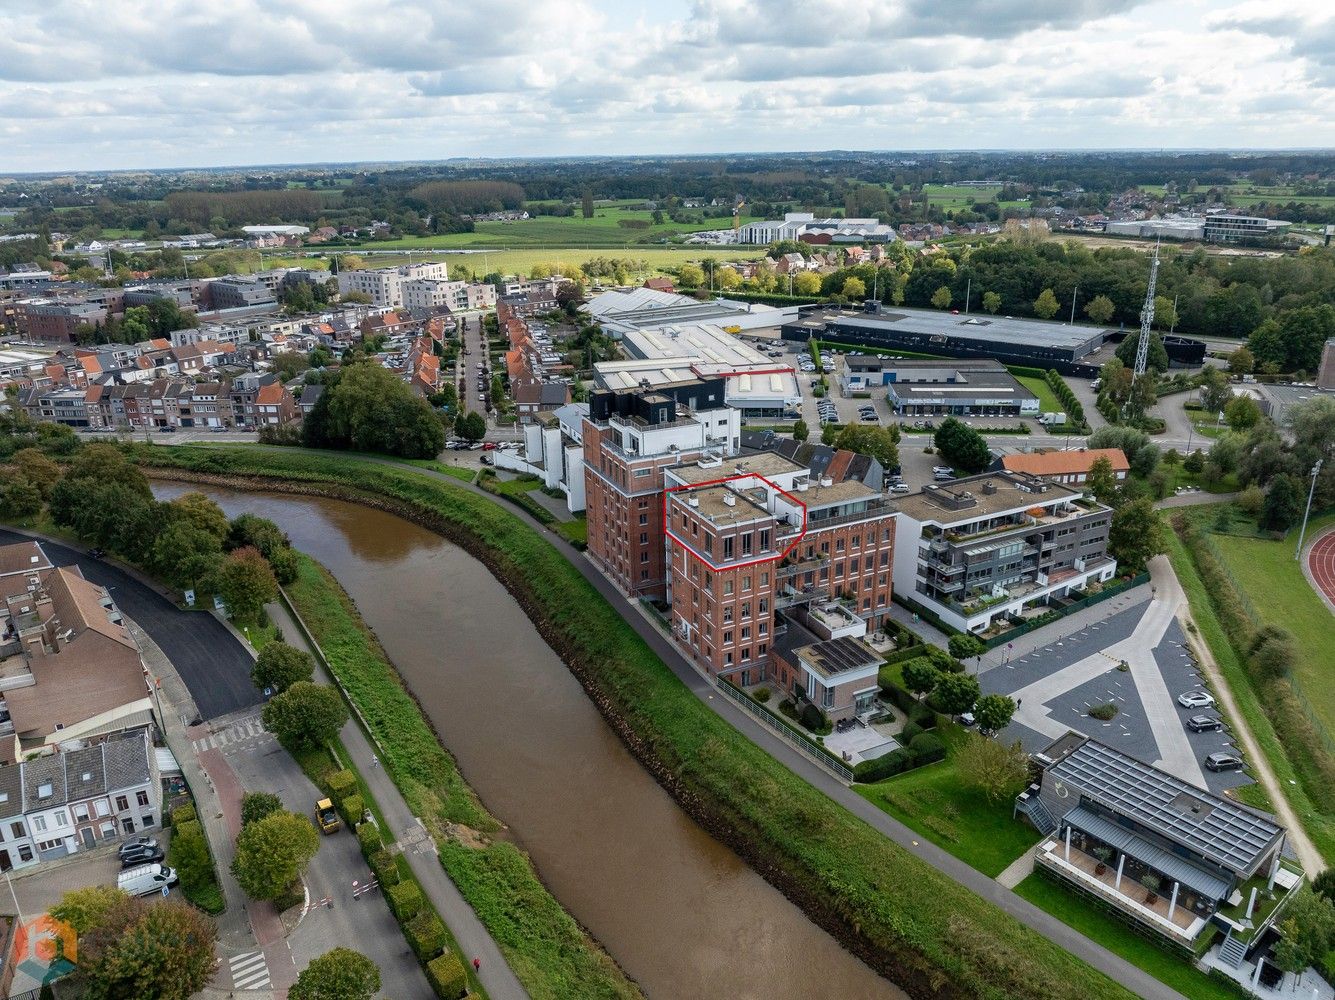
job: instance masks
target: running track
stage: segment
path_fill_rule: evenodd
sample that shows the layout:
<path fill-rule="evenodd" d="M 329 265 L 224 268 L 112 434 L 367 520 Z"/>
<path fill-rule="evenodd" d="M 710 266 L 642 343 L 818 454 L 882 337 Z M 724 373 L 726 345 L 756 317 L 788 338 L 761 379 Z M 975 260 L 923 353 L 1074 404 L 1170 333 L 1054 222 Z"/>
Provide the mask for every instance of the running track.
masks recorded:
<path fill-rule="evenodd" d="M 1310 546 L 1307 557 L 1309 574 L 1314 585 L 1325 598 L 1328 606 L 1335 608 L 1335 530 L 1330 530 L 1319 538 Z"/>

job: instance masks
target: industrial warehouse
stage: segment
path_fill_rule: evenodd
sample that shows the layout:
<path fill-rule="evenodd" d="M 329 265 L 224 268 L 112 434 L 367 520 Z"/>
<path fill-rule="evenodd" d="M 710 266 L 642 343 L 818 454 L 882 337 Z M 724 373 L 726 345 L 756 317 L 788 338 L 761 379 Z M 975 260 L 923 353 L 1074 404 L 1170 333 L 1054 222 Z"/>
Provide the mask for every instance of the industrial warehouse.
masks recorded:
<path fill-rule="evenodd" d="M 941 415 L 1022 417 L 1040 415 L 1040 402 L 1037 396 L 1022 385 L 1001 363 L 990 359 L 968 360 L 892 359 L 865 355 L 844 357 L 840 383 L 844 395 L 870 394 L 885 389 L 888 402 L 897 416 Z"/>

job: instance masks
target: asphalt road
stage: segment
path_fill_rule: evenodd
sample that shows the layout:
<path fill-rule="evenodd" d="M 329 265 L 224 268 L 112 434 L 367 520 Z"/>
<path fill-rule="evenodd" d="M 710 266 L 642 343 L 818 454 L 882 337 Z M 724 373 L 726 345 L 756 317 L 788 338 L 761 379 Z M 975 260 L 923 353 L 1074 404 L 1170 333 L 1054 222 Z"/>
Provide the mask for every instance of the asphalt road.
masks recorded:
<path fill-rule="evenodd" d="M 66 545 L 42 541 L 44 551 L 56 566 L 78 565 L 87 579 L 106 588 L 122 611 L 153 636 L 180 674 L 204 719 L 211 719 L 259 703 L 260 697 L 249 677 L 252 662 L 246 650 L 222 623 L 205 611 L 189 612 L 180 610 L 166 598 L 125 571 L 105 561 L 95 560 Z M 0 545 L 27 540 L 31 537 L 0 528 Z"/>

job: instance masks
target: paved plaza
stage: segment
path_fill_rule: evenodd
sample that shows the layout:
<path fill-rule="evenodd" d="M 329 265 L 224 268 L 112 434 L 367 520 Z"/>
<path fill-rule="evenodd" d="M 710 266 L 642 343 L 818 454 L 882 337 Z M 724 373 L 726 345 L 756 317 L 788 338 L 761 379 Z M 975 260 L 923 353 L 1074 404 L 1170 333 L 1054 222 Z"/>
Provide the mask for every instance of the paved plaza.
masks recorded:
<path fill-rule="evenodd" d="M 1061 621 L 1033 635 L 1047 644 L 1028 649 L 985 669 L 979 678 L 983 691 L 1009 694 L 1019 702 L 1015 718 L 1000 738 L 1021 741 L 1028 751 L 1039 750 L 1069 730 L 1081 732 L 1218 793 L 1253 781 L 1245 772 L 1211 773 L 1201 764 L 1206 755 L 1220 750 L 1237 751 L 1227 727 L 1219 732 L 1192 733 L 1184 726 L 1187 718 L 1201 713 L 1218 718 L 1216 709 L 1181 709 L 1176 700 L 1181 693 L 1203 687 L 1201 674 L 1187 647 L 1180 622 L 1173 616 L 1173 607 L 1144 588 L 1137 599 L 1103 620 L 1076 625 L 1066 634 Z M 1117 715 L 1105 722 L 1087 715 L 1091 707 L 1110 703 L 1118 707 Z"/>

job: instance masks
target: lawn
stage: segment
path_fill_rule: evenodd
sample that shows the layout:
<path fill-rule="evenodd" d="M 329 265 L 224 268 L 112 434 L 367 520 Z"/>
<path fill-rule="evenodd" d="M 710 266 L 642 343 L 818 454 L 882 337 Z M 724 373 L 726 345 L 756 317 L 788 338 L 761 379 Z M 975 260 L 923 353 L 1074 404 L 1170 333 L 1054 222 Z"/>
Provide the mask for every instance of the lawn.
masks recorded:
<path fill-rule="evenodd" d="M 1328 734 L 1335 734 L 1335 662 L 1331 659 L 1335 644 L 1335 618 L 1304 577 L 1299 561 L 1293 558 L 1298 535 L 1295 529 L 1281 542 L 1217 534 L 1213 539 L 1238 585 L 1260 617 L 1268 622 L 1280 625 L 1293 634 L 1298 646 L 1294 675 L 1301 692 Z M 1314 520 L 1309 527 L 1309 539 L 1335 522 L 1335 514 Z"/>
<path fill-rule="evenodd" d="M 1212 979 L 1184 960 L 1163 949 L 1081 898 L 1035 873 L 1027 877 L 1015 890 L 1017 894 L 1148 973 L 1192 1000 L 1237 1000 L 1239 993 L 1236 988 Z"/>
<path fill-rule="evenodd" d="M 999 803 L 990 803 L 978 793 L 964 787 L 952 759 L 938 762 L 871 785 L 855 785 L 855 790 L 877 806 L 927 839 L 984 874 L 994 878 L 1040 839 L 1036 830 L 1012 818 L 1012 801 L 1009 797 Z"/>
<path fill-rule="evenodd" d="M 1027 389 L 1038 397 L 1040 406 L 1040 412 L 1064 412 L 1064 407 L 1057 399 L 1045 379 L 1032 376 L 1022 376 L 1016 375 L 1017 380 Z"/>

